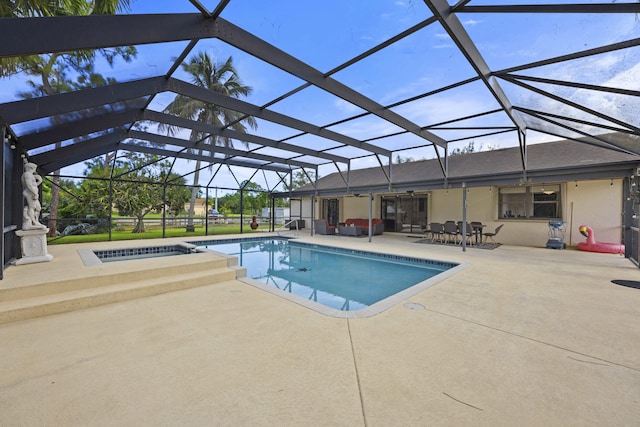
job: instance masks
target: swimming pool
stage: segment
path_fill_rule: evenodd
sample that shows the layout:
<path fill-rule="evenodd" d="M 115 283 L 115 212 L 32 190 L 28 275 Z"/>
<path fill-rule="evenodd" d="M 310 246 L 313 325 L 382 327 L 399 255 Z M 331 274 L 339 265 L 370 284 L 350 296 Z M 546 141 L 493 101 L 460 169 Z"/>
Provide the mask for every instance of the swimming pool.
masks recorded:
<path fill-rule="evenodd" d="M 343 317 L 345 312 L 361 314 L 353 317 L 361 317 L 382 311 L 400 300 L 423 290 L 441 280 L 460 264 L 392 255 L 303 243 L 284 238 L 268 237 L 261 238 L 213 240 L 204 242 L 192 242 L 200 247 L 237 257 L 240 265 L 246 268 L 248 278 L 267 286 L 275 293 L 289 297 L 297 302 L 306 301 L 304 305 L 322 312 Z M 318 303 L 329 309 L 319 309 Z"/>

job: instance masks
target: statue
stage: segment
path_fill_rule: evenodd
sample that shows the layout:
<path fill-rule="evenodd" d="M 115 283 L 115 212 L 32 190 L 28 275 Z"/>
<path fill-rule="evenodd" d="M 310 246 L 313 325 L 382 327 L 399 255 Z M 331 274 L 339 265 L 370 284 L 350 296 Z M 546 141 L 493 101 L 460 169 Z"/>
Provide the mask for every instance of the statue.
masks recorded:
<path fill-rule="evenodd" d="M 27 204 L 24 208 L 23 213 L 23 222 L 22 229 L 26 230 L 46 228 L 38 219 L 41 211 L 41 205 L 39 201 L 39 195 L 38 188 L 42 183 L 42 179 L 36 172 L 37 165 L 29 162 L 25 162 L 24 169 L 25 170 L 21 178 L 23 187 L 23 196 Z"/>
<path fill-rule="evenodd" d="M 23 209 L 23 220 L 22 229 L 15 231 L 16 235 L 20 237 L 22 258 L 12 261 L 12 264 L 17 265 L 51 261 L 54 257 L 47 253 L 47 244 L 46 235 L 49 229 L 38 221 L 41 210 L 38 187 L 42 184 L 42 177 L 36 173 L 37 165 L 24 160 L 24 172 L 21 178 L 23 189 L 23 194 L 26 204 Z"/>

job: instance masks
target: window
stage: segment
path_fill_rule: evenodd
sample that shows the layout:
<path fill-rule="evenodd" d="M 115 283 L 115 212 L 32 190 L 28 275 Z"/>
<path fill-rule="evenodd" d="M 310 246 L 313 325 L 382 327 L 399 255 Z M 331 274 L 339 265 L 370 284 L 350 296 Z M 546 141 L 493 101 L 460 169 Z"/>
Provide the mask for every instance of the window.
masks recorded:
<path fill-rule="evenodd" d="M 562 214 L 560 201 L 561 199 L 560 194 L 561 186 L 558 184 L 546 185 L 534 185 L 511 187 L 503 187 L 499 188 L 499 219 L 513 218 L 526 219 L 539 219 L 560 218 Z"/>

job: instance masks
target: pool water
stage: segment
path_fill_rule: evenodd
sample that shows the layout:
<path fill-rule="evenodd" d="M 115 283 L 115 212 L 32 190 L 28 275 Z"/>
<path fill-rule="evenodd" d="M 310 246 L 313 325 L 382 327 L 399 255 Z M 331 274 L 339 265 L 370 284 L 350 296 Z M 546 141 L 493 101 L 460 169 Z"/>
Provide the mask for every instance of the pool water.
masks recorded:
<path fill-rule="evenodd" d="M 356 311 L 370 306 L 452 268 L 458 264 L 388 255 L 308 244 L 281 238 L 261 238 L 259 239 L 242 239 L 202 242 L 197 244 L 213 250 L 238 257 L 239 264 L 247 269 L 247 276 L 287 293 L 291 293 L 336 310 L 345 311 Z"/>

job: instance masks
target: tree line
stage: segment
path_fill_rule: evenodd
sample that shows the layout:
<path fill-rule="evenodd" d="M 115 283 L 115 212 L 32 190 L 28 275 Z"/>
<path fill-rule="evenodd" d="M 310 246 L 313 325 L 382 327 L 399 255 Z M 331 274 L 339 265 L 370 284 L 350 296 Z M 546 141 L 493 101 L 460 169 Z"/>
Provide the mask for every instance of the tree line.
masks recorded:
<path fill-rule="evenodd" d="M 188 207 L 193 191 L 200 197 L 204 196 L 202 188 L 187 186 L 184 178 L 171 170 L 171 163 L 152 155 L 136 153 L 130 153 L 106 165 L 102 156 L 85 163 L 86 168 L 82 179 L 63 178 L 57 183 L 47 179 L 42 187 L 43 212 L 51 212 L 52 188 L 55 184 L 60 186 L 57 216 L 61 228 L 58 232 L 71 223 L 60 220 L 69 219 L 73 222 L 82 222 L 89 218 L 105 223 L 99 220 L 111 220 L 114 212 L 119 216 L 136 218 L 132 233 L 145 233 L 144 218 L 151 213 L 161 214 L 165 208 L 167 217 L 188 217 Z M 249 216 L 261 214 L 262 208 L 270 206 L 268 192 L 259 185 L 248 180 L 241 183 L 241 188 L 217 199 L 220 215 L 230 216 L 243 214 Z M 284 206 L 288 204 L 286 200 L 276 199 L 276 206 Z M 215 201 L 210 197 L 208 203 L 209 208 L 214 206 Z M 242 197 L 242 211 L 240 208 Z"/>

